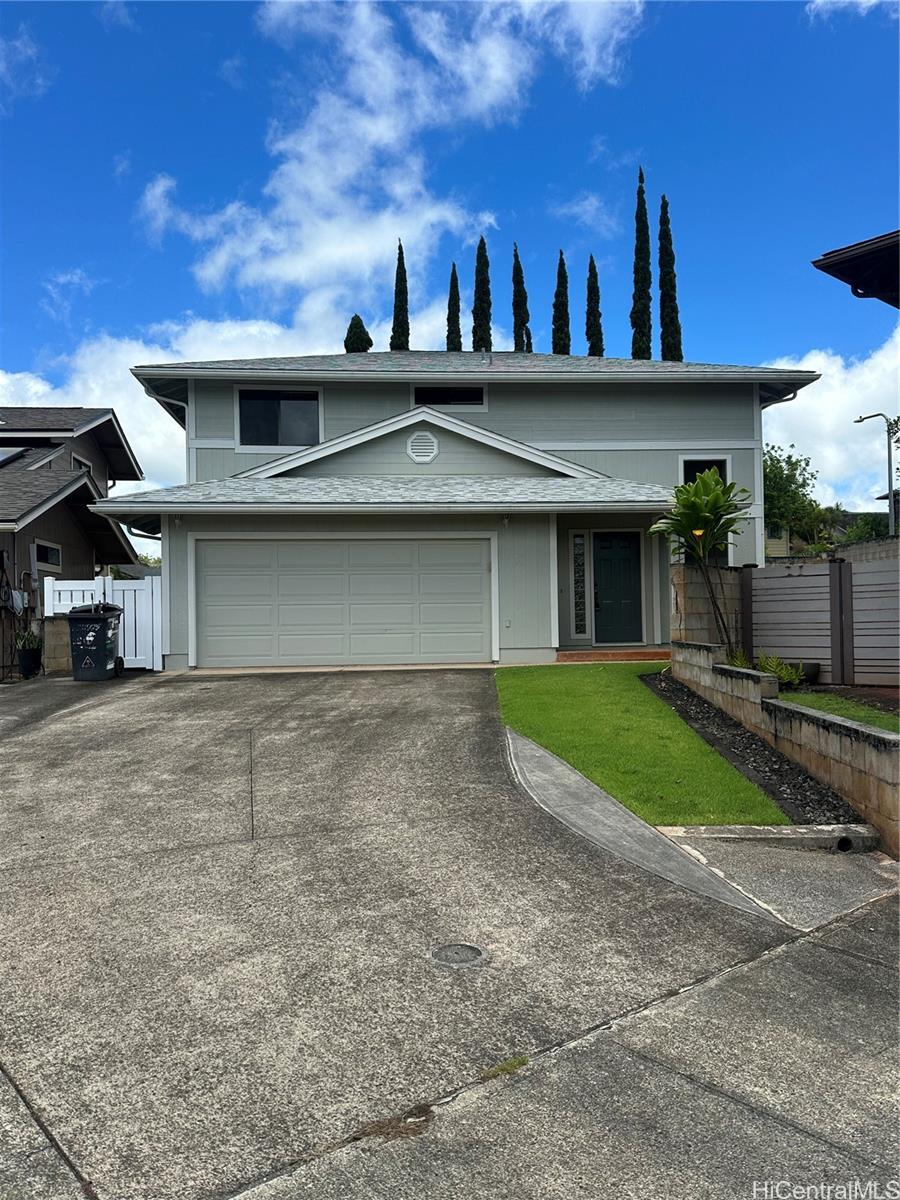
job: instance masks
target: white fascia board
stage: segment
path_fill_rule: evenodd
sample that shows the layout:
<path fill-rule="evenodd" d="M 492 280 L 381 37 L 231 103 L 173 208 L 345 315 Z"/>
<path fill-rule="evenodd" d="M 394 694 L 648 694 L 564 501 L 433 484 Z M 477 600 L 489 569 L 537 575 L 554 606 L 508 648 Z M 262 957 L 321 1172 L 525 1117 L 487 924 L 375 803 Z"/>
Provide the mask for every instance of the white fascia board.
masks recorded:
<path fill-rule="evenodd" d="M 68 448 L 64 445 L 55 447 L 27 468 L 29 470 L 34 470 L 45 465 L 63 453 Z"/>
<path fill-rule="evenodd" d="M 259 368 L 172 368 L 158 367 L 142 368 L 139 373 L 133 371 L 138 379 L 166 378 L 253 379 L 272 381 L 319 382 L 368 382 L 453 383 L 462 380 L 508 382 L 521 384 L 546 382 L 563 383 L 627 382 L 656 383 L 688 382 L 692 383 L 747 382 L 795 383 L 801 379 L 803 387 L 821 377 L 817 373 L 766 368 L 748 368 L 716 372 L 684 370 L 676 374 L 650 371 L 606 371 L 595 374 L 560 371 L 527 372 L 503 370 L 473 364 L 470 369 L 449 371 L 408 371 L 396 372 L 353 370 L 342 371 Z"/>
<path fill-rule="evenodd" d="M 571 478 L 609 478 L 593 469 L 561 459 L 554 455 L 425 406 L 420 406 L 307 449 L 296 452 L 239 473 L 235 478 L 272 478 L 292 469 L 342 452 L 346 450 L 416 424 L 429 424 L 521 459 L 533 462 Z"/>

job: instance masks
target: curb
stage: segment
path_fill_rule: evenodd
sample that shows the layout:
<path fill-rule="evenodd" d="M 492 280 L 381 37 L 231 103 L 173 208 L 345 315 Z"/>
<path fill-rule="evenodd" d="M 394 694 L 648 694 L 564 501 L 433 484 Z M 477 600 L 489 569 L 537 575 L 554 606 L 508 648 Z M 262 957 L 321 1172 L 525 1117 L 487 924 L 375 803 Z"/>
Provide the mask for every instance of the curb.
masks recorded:
<path fill-rule="evenodd" d="M 781 826 L 731 825 L 715 826 L 659 826 L 659 831 L 677 842 L 702 840 L 762 842 L 788 849 L 825 850 L 834 853 L 866 853 L 878 850 L 880 843 L 878 831 L 868 824 L 850 824 Z"/>

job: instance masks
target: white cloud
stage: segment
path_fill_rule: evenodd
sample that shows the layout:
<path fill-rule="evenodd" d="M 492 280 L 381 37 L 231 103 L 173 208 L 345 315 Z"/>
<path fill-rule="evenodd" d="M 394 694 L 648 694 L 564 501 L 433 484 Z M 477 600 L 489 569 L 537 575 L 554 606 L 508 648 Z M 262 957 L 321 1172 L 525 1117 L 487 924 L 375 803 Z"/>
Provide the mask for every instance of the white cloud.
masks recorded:
<path fill-rule="evenodd" d="M 131 172 L 132 166 L 131 152 L 127 151 L 117 155 L 113 158 L 112 170 L 113 176 L 119 181 Z"/>
<path fill-rule="evenodd" d="M 101 24 L 108 30 L 121 29 L 136 31 L 138 26 L 128 5 L 122 0 L 103 0 L 96 11 Z"/>
<path fill-rule="evenodd" d="M 552 214 L 565 220 L 570 220 L 591 230 L 600 238 L 612 238 L 618 234 L 620 227 L 619 220 L 602 198 L 595 193 L 584 192 L 569 201 L 555 204 L 551 208 Z"/>
<path fill-rule="evenodd" d="M 245 85 L 244 77 L 245 61 L 242 54 L 238 53 L 223 60 L 218 66 L 218 75 L 226 84 L 235 90 L 242 90 Z"/>
<path fill-rule="evenodd" d="M 806 7 L 807 14 L 811 16 L 821 16 L 826 15 L 833 11 L 843 9 L 855 11 L 864 14 L 878 7 L 893 10 L 895 16 L 897 7 L 896 0 L 808 0 Z"/>
<path fill-rule="evenodd" d="M 52 82 L 54 71 L 44 62 L 40 48 L 34 41 L 24 25 L 20 25 L 15 36 L 0 37 L 0 115 L 7 115 L 16 99 L 23 98 L 37 98 L 44 94 Z"/>
<path fill-rule="evenodd" d="M 71 315 L 73 296 L 79 294 L 88 297 L 97 285 L 98 281 L 93 279 L 81 267 L 66 271 L 56 272 L 43 281 L 44 296 L 41 301 L 41 308 L 55 320 L 67 323 Z"/>
<path fill-rule="evenodd" d="M 500 6 L 517 9 L 527 29 L 549 43 L 573 74 L 582 90 L 586 90 L 601 80 L 614 84 L 620 78 L 624 46 L 640 26 L 644 6 L 641 0 L 567 0 L 563 2 L 548 0 L 518 0 L 517 4 Z"/>
<path fill-rule="evenodd" d="M 896 413 L 900 386 L 900 327 L 886 342 L 863 359 L 845 359 L 829 350 L 814 350 L 797 359 L 781 359 L 766 365 L 820 371 L 822 379 L 799 392 L 795 400 L 768 409 L 764 415 L 764 434 L 767 441 L 782 445 L 793 443 L 801 454 L 809 456 L 819 475 L 815 492 L 822 503 L 840 503 L 851 510 L 871 509 L 873 498 L 887 490 L 885 422 L 876 420 L 854 425 L 855 417 L 881 411 L 890 416 Z"/>

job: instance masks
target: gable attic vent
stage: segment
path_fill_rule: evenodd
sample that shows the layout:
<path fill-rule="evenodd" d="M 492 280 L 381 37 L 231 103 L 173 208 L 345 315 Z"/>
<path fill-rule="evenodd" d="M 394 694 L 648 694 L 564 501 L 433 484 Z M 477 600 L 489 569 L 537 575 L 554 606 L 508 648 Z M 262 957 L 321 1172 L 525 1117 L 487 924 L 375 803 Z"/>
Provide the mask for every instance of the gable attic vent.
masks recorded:
<path fill-rule="evenodd" d="M 419 430 L 411 435 L 407 442 L 407 456 L 416 463 L 425 464 L 432 462 L 437 457 L 439 450 L 438 440 L 432 433 L 426 430 Z"/>

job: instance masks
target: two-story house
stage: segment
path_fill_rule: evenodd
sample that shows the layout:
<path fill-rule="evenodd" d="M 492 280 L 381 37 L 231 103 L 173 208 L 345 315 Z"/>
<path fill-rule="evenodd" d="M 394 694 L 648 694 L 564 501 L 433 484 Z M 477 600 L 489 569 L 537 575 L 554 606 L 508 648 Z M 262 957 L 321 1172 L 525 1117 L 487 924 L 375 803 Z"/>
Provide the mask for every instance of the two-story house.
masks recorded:
<path fill-rule="evenodd" d="M 106 496 L 112 483 L 142 480 L 143 473 L 112 409 L 97 408 L 18 406 L 0 408 L 0 562 L 10 586 L 39 600 L 41 579 L 49 575 L 92 580 L 98 567 L 136 563 L 135 549 L 116 520 L 95 512 L 89 505 Z"/>
<path fill-rule="evenodd" d="M 507 353 L 400 352 L 136 366 L 134 376 L 186 431 L 187 484 L 101 503 L 94 507 L 162 537 L 165 659 L 166 667 L 554 661 L 558 648 L 662 646 L 669 639 L 669 553 L 664 543 L 646 530 L 671 502 L 673 486 L 711 465 L 752 493 L 747 522 L 728 553 L 731 563 L 763 562 L 761 411 L 789 399 L 817 375 L 791 370 Z"/>

